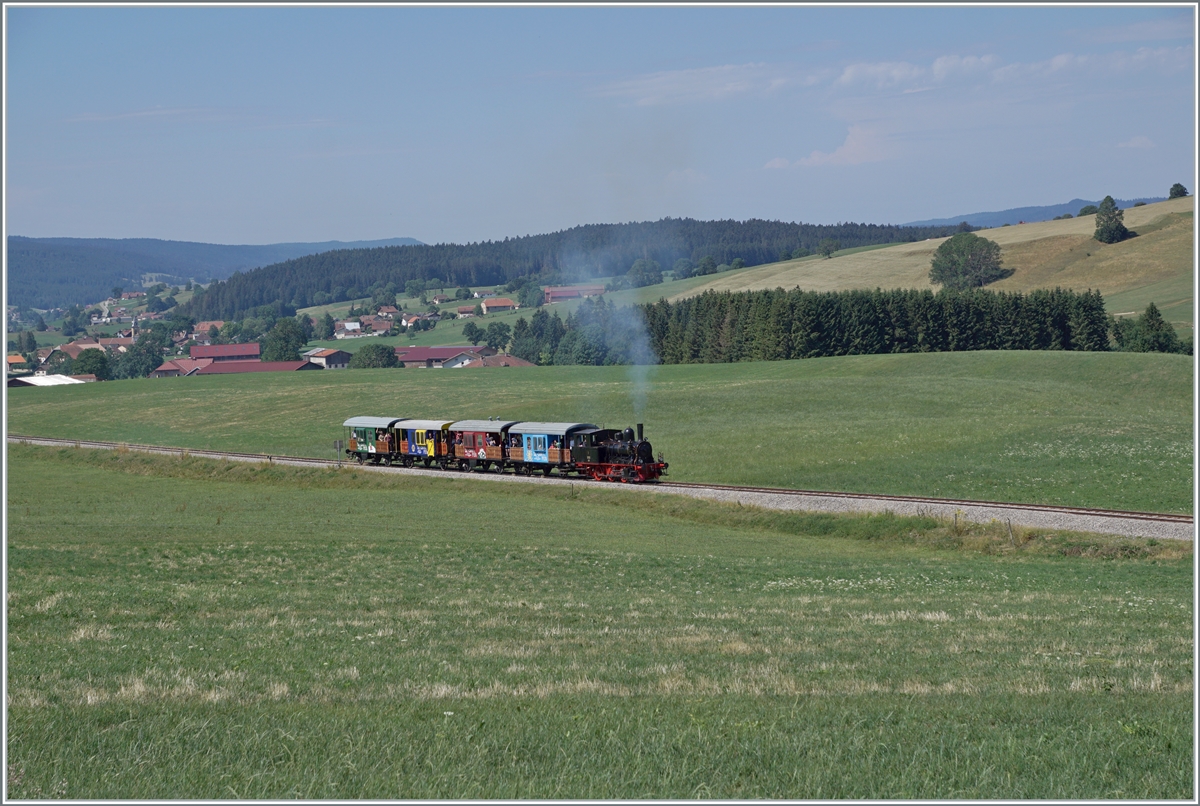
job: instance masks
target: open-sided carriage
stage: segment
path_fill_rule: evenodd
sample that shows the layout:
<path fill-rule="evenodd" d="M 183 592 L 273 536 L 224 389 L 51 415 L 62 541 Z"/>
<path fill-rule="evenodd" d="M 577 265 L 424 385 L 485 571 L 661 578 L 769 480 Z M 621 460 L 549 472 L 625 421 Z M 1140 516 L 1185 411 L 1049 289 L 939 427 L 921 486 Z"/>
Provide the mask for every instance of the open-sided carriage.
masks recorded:
<path fill-rule="evenodd" d="M 508 462 L 518 474 L 531 475 L 539 471 L 548 477 L 555 469 L 564 474 L 574 470 L 571 452 L 577 432 L 597 428 L 592 423 L 532 422 L 518 422 L 508 429 Z"/>
<path fill-rule="evenodd" d="M 479 469 L 484 471 L 493 470 L 500 472 L 504 470 L 507 456 L 506 447 L 508 430 L 517 421 L 479 420 L 464 420 L 451 423 L 448 430 L 451 443 L 450 447 L 459 470 L 468 471 Z"/>
<path fill-rule="evenodd" d="M 404 418 L 397 418 L 366 416 L 356 416 L 346 420 L 343 425 L 347 432 L 346 447 L 345 451 L 347 458 L 360 464 L 367 463 L 391 465 L 399 456 L 399 439 L 394 426 Z"/>

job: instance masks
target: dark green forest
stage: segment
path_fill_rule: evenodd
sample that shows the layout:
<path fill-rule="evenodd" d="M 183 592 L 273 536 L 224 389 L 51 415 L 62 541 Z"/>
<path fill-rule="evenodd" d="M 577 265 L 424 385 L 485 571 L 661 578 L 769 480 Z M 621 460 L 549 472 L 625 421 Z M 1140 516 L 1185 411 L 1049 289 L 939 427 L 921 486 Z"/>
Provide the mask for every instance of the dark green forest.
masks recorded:
<path fill-rule="evenodd" d="M 284 243 L 264 245 L 225 245 L 151 239 L 60 238 L 35 238 L 7 236 L 7 274 L 9 303 L 20 307 L 44 309 L 91 304 L 106 298 L 113 287 L 141 288 L 143 274 L 157 274 L 162 279 L 181 285 L 188 280 L 200 282 L 227 277 L 235 270 L 254 268 L 305 255 L 351 246 L 376 246 L 418 242 L 408 238 L 389 239 L 385 241 L 355 242 Z"/>
<path fill-rule="evenodd" d="M 750 292 L 710 292 L 679 301 L 620 308 L 605 303 L 603 298 L 586 300 L 564 321 L 540 308 L 527 323 L 522 317 L 514 327 L 511 351 L 516 356 L 542 364 L 712 363 L 891 353 L 990 350 L 1109 350 L 1110 322 L 1099 291 L 1036 290 L 1028 294 L 987 291 L 915 290 L 819 292 L 779 289 Z"/>
<path fill-rule="evenodd" d="M 186 305 L 187 313 L 199 319 L 235 319 L 262 305 L 277 305 L 282 311 L 366 296 L 369 288 L 390 283 L 402 288 L 408 280 L 438 280 L 447 287 L 497 285 L 530 275 L 548 282 L 566 282 L 625 274 L 637 259 L 653 260 L 665 268 L 684 258 L 698 265 L 705 257 L 726 265 L 740 258 L 746 266 L 772 262 L 800 253 L 818 253 L 823 241 L 837 240 L 840 249 L 944 237 L 959 230 L 955 227 L 908 227 L 867 224 L 814 225 L 758 220 L 697 221 L 690 219 L 664 219 L 654 222 L 582 226 L 550 234 L 458 245 L 442 244 L 342 250 L 293 259 L 242 274 L 214 284 Z"/>

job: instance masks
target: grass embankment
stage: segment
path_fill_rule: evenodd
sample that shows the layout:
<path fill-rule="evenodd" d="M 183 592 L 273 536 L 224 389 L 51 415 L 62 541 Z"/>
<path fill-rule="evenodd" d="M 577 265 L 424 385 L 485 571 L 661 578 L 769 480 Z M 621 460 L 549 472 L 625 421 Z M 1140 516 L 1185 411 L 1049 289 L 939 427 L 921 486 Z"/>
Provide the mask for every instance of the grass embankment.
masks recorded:
<path fill-rule="evenodd" d="M 1192 590 L 1190 545 L 1025 533 L 1016 549 L 1001 535 L 957 535 L 931 519 L 797 516 L 579 485 L 569 489 L 487 484 L 16 446 L 9 449 L 8 718 L 9 797 L 59 795 L 71 798 L 922 798 L 1187 798 L 1192 796 Z"/>
<path fill-rule="evenodd" d="M 650 367 L 642 388 L 629 367 L 547 367 L 462 371 L 370 370 L 137 380 L 9 392 L 9 429 L 11 433 L 332 458 L 343 420 L 354 415 L 572 421 L 623 427 L 635 423 L 633 393 L 644 388 L 646 436 L 670 464 L 670 479 L 1176 512 L 1192 511 L 1192 361 L 1186 355 L 986 352 L 846 357 L 798 361 Z"/>
<path fill-rule="evenodd" d="M 1139 314 L 1150 300 L 1169 311 L 1167 318 L 1189 335 L 1192 322 L 1192 300 L 1194 295 L 1193 214 L 1194 198 L 1189 197 L 1124 210 L 1125 224 L 1139 236 L 1118 244 L 1104 245 L 1094 240 L 1095 216 L 1012 226 L 979 231 L 979 235 L 1001 244 L 1004 266 L 1015 270 L 1013 276 L 988 286 L 993 289 L 1025 292 L 1037 288 L 1100 289 L 1112 314 L 1136 309 Z M 831 259 L 812 258 L 768 264 L 730 273 L 670 294 L 670 299 L 692 296 L 706 288 L 735 291 L 781 287 L 820 291 L 881 288 L 932 288 L 928 277 L 932 255 L 945 239 L 934 240 L 838 255 Z"/>

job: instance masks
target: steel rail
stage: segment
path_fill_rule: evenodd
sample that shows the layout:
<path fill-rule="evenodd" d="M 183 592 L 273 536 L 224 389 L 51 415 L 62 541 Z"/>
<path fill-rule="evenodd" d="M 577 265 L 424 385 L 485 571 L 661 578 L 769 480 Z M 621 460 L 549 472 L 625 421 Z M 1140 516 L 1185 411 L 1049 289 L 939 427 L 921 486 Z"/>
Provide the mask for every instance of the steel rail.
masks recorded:
<path fill-rule="evenodd" d="M 741 492 L 770 495 L 893 502 L 919 506 L 924 504 L 944 507 L 985 508 L 1166 523 L 1195 524 L 1192 515 L 1016 503 L 846 492 L 820 491 L 668 481 L 649 485 L 664 490 L 706 490 L 725 493 Z M 80 440 L 8 434 L 7 442 L 113 450 L 124 448 L 128 450 L 149 453 L 219 459 L 227 458 L 248 461 L 324 466 L 341 465 L 358 466 L 349 461 L 284 455 L 262 454 L 91 440 Z M 408 468 L 368 465 L 371 469 L 400 471 L 413 470 L 434 470 L 421 467 Z M 541 483 L 557 480 L 553 477 L 531 477 Z M 560 478 L 560 482 L 574 482 L 582 479 Z"/>

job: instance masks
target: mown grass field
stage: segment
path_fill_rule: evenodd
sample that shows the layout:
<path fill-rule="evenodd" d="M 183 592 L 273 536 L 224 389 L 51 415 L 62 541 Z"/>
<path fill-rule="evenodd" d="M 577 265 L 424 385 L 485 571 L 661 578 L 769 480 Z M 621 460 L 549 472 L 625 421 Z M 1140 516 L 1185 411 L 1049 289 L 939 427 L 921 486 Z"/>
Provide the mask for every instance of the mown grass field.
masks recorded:
<path fill-rule="evenodd" d="M 1019 547 L 986 530 L 961 533 L 929 519 L 859 518 L 773 513 L 586 485 L 565 489 L 253 465 L 109 452 L 8 447 L 8 797 L 13 798 L 658 798 L 1189 799 L 1193 783 L 1191 546 L 1019 531 Z"/>
<path fill-rule="evenodd" d="M 1192 361 L 1187 355 L 1037 352 L 982 352 L 844 357 L 782 362 L 646 367 L 534 367 L 460 371 L 362 370 L 134 380 L 53 388 L 9 389 L 9 433 L 334 458 L 333 441 L 343 436 L 341 422 L 353 415 L 459 419 L 474 418 L 591 422 L 610 427 L 633 425 L 639 398 L 648 439 L 670 464 L 669 479 L 1175 512 L 1191 512 L 1193 482 Z"/>
<path fill-rule="evenodd" d="M 1170 306 L 1170 320 L 1188 334 L 1192 324 L 1192 300 L 1194 296 L 1193 197 L 1187 197 L 1124 210 L 1125 225 L 1139 236 L 1118 244 L 1105 245 L 1094 240 L 1095 216 L 982 230 L 976 234 L 1001 244 L 1004 267 L 1014 269 L 1013 276 L 988 286 L 992 289 L 1023 292 L 1038 288 L 1099 289 L 1113 314 L 1130 309 L 1130 302 L 1137 301 L 1139 314 L 1148 302 Z M 931 258 L 944 239 L 934 240 L 838 255 L 831 259 L 813 258 L 779 262 L 728 273 L 667 295 L 669 299 L 691 296 L 706 288 L 735 291 L 781 287 L 820 291 L 881 288 L 932 288 L 928 277 Z M 1109 298 L 1126 294 L 1135 295 L 1114 304 Z"/>

